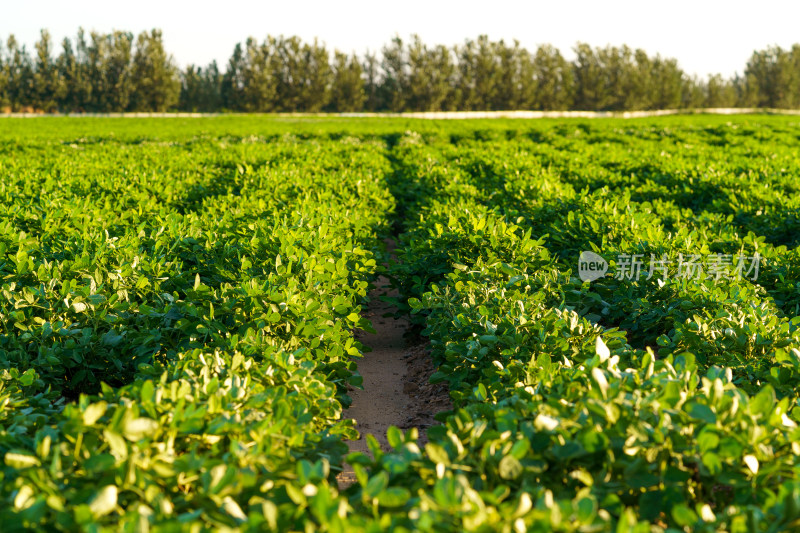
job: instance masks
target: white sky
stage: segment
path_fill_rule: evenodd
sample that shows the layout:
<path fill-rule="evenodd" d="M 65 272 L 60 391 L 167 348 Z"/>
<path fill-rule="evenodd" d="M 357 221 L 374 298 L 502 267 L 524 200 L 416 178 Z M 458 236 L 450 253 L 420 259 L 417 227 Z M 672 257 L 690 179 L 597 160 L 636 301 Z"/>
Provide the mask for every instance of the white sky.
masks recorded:
<path fill-rule="evenodd" d="M 367 50 L 378 50 L 396 34 L 406 38 L 417 32 L 427 44 L 456 44 L 485 33 L 492 39 L 517 39 L 530 50 L 542 43 L 551 43 L 572 59 L 571 49 L 578 40 L 596 46 L 624 44 L 677 59 L 687 73 L 702 75 L 719 72 L 727 77 L 741 71 L 753 50 L 776 44 L 786 48 L 800 41 L 800 2 L 765 0 L 756 2 L 685 0 L 624 0 L 477 1 L 426 0 L 364 1 L 360 0 L 208 1 L 138 0 L 134 2 L 87 0 L 0 0 L 0 37 L 4 40 L 11 33 L 31 48 L 42 28 L 48 28 L 59 47 L 64 36 L 74 37 L 79 26 L 104 32 L 117 28 L 136 33 L 155 27 L 163 29 L 166 46 L 181 67 L 191 63 L 205 65 L 215 58 L 223 71 L 234 45 L 252 35 L 261 40 L 268 34 L 298 35 L 306 41 L 318 37 L 330 47 L 361 54 Z"/>

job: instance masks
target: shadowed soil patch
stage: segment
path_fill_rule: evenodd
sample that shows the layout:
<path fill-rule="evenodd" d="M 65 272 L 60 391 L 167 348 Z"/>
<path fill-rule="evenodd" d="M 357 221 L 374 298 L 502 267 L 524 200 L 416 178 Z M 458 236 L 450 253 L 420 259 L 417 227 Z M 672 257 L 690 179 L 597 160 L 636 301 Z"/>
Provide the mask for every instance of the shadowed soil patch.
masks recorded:
<path fill-rule="evenodd" d="M 376 333 L 359 332 L 357 336 L 361 342 L 372 350 L 357 362 L 359 372 L 363 377 L 363 390 L 352 389 L 348 392 L 353 401 L 351 407 L 344 412 L 344 417 L 356 419 L 356 427 L 362 436 L 357 440 L 347 442 L 351 452 L 369 453 L 366 441 L 366 434 L 373 434 L 385 451 L 390 449 L 386 436 L 387 429 L 393 425 L 405 430 L 415 427 L 419 429 L 420 437 L 419 442 L 423 445 L 427 442 L 426 428 L 436 423 L 434 416 L 438 412 L 451 409 L 448 391 L 445 384 L 432 385 L 427 382 L 434 371 L 429 355 L 427 342 L 420 342 L 409 346 L 405 337 L 408 326 L 407 320 L 384 316 L 395 312 L 396 308 L 389 303 L 380 300 L 380 296 L 397 296 L 396 292 L 389 289 L 389 281 L 384 277 L 379 277 L 375 288 L 370 294 L 370 304 L 364 314 L 372 323 Z M 351 467 L 346 464 L 345 469 L 337 478 L 342 489 L 356 481 Z"/>
<path fill-rule="evenodd" d="M 409 416 L 399 427 L 404 430 L 413 427 L 419 428 L 420 432 L 419 444 L 423 445 L 428 442 L 426 432 L 428 427 L 438 423 L 434 417 L 439 412 L 452 410 L 452 406 L 447 385 L 443 383 L 431 384 L 429 380 L 435 369 L 431 359 L 428 341 L 420 340 L 420 342 L 409 348 L 404 356 L 406 360 L 407 371 L 404 382 L 404 391 L 411 400 L 408 411 Z"/>

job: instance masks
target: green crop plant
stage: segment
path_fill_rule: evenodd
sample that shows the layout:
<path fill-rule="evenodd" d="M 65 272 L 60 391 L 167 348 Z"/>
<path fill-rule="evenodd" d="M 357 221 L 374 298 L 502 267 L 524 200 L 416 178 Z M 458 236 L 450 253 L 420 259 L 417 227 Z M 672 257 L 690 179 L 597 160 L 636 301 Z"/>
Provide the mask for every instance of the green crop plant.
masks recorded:
<path fill-rule="evenodd" d="M 77 531 L 791 531 L 800 528 L 800 276 L 798 265 L 798 126 L 796 117 L 668 117 L 637 120 L 473 121 L 271 118 L 241 116 L 191 119 L 4 119 L 0 137 L 0 530 Z M 349 388 L 362 386 L 357 364 L 367 350 L 356 333 L 372 327 L 364 314 L 377 275 L 387 275 L 397 290 L 396 308 L 430 344 L 435 382 L 447 383 L 453 406 L 420 442 L 418 429 L 388 431 L 389 450 L 367 435 L 371 454 L 348 453 L 347 441 L 358 437 L 353 422 L 344 417 Z M 758 272 L 685 274 L 684 258 L 718 269 L 721 256 L 759 258 Z M 586 250 L 603 258 L 610 274 L 588 282 L 579 276 L 579 255 Z M 630 257 L 664 260 L 660 271 L 623 276 Z M 354 467 L 356 483 L 340 489 L 336 478 L 346 461 Z M 396 239 L 394 254 L 386 253 L 385 238 Z"/>

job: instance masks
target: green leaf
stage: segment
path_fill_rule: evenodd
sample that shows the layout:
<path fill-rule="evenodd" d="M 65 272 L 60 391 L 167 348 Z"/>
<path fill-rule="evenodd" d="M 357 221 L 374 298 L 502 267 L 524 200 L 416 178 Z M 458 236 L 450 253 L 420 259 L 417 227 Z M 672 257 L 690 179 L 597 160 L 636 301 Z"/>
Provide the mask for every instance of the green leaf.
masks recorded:
<path fill-rule="evenodd" d="M 703 421 L 709 424 L 716 424 L 716 416 L 714 412 L 707 405 L 695 402 L 695 403 L 690 404 L 689 408 L 688 413 L 692 418 Z"/>
<path fill-rule="evenodd" d="M 96 403 L 90 404 L 86 409 L 83 414 L 83 421 L 85 425 L 90 426 L 94 425 L 105 413 L 107 408 L 107 404 L 104 400 Z"/>
<path fill-rule="evenodd" d="M 594 380 L 602 394 L 603 398 L 607 398 L 607 394 L 609 386 L 608 382 L 606 378 L 605 374 L 602 369 L 596 367 L 592 369 L 591 373 Z"/>
<path fill-rule="evenodd" d="M 108 485 L 104 487 L 94 496 L 89 504 L 89 507 L 94 517 L 98 518 L 104 516 L 113 512 L 117 504 L 118 490 L 116 486 L 112 485 Z"/>
<path fill-rule="evenodd" d="M 716 449 L 719 444 L 720 440 L 718 435 L 711 431 L 704 431 L 699 435 L 698 439 L 698 443 L 701 453 L 705 453 L 711 450 Z"/>
<path fill-rule="evenodd" d="M 672 516 L 677 524 L 683 527 L 688 527 L 693 525 L 698 521 L 698 517 L 696 513 L 684 503 L 680 503 L 672 508 Z"/>
<path fill-rule="evenodd" d="M 387 440 L 390 446 L 396 449 L 401 447 L 404 442 L 404 438 L 401 430 L 395 426 L 390 426 L 387 431 Z"/>
<path fill-rule="evenodd" d="M 606 344 L 599 335 L 596 339 L 596 352 L 600 359 L 600 363 L 604 362 L 610 358 L 610 351 Z"/>
<path fill-rule="evenodd" d="M 225 496 L 223 499 L 222 506 L 225 512 L 230 516 L 234 518 L 237 522 L 241 523 L 247 521 L 247 515 L 243 512 L 241 508 L 235 500 L 230 496 Z"/>
<path fill-rule="evenodd" d="M 436 443 L 432 442 L 428 442 L 425 446 L 425 451 L 427 455 L 434 463 L 448 465 L 450 464 L 450 459 L 444 447 Z"/>
<path fill-rule="evenodd" d="M 370 499 L 375 498 L 388 487 L 389 480 L 387 472 L 381 472 L 370 478 L 364 490 L 365 495 Z"/>
<path fill-rule="evenodd" d="M 759 462 L 757 458 L 753 455 L 748 454 L 743 457 L 744 462 L 750 471 L 754 474 L 758 474 L 759 468 Z"/>
<path fill-rule="evenodd" d="M 10 451 L 5 454 L 4 460 L 6 465 L 18 469 L 23 469 L 38 466 L 41 464 L 39 459 L 32 453 L 27 451 Z"/>
<path fill-rule="evenodd" d="M 512 455 L 509 455 L 502 458 L 499 465 L 499 471 L 500 477 L 507 480 L 515 479 L 522 475 L 523 469 L 522 465 L 518 459 Z"/>
<path fill-rule="evenodd" d="M 584 497 L 579 500 L 577 504 L 577 517 L 579 522 L 587 524 L 593 519 L 597 512 L 597 503 L 593 498 Z"/>
<path fill-rule="evenodd" d="M 137 442 L 146 437 L 153 437 L 154 432 L 159 428 L 159 424 L 154 420 L 147 418 L 138 418 L 129 420 L 125 423 L 123 435 L 130 441 Z"/>
<path fill-rule="evenodd" d="M 765 385 L 755 397 L 751 398 L 749 405 L 751 414 L 756 415 L 768 416 L 773 412 L 776 400 L 775 391 L 770 385 Z"/>
<path fill-rule="evenodd" d="M 524 458 L 530 448 L 530 441 L 526 439 L 522 439 L 515 442 L 511 450 L 511 455 L 520 460 Z"/>
<path fill-rule="evenodd" d="M 411 499 L 411 494 L 408 489 L 400 487 L 391 487 L 380 492 L 377 497 L 379 505 L 387 507 L 400 507 L 406 504 Z"/>
<path fill-rule="evenodd" d="M 108 444 L 113 454 L 119 459 L 123 460 L 127 458 L 128 454 L 128 448 L 122 436 L 108 429 L 104 429 L 103 434 L 104 438 Z"/>
<path fill-rule="evenodd" d="M 708 471 L 710 475 L 714 476 L 719 474 L 722 470 L 723 466 L 722 462 L 720 458 L 716 453 L 710 452 L 704 452 L 701 457 L 702 457 L 702 462 Z"/>

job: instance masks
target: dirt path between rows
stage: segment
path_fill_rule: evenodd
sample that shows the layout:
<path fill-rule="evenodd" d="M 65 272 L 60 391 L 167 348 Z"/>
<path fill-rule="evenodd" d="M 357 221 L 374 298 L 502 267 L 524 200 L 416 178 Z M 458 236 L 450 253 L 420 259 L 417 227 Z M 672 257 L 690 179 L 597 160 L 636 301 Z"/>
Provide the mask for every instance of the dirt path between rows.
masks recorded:
<path fill-rule="evenodd" d="M 353 389 L 348 392 L 353 400 L 351 407 L 344 412 L 344 418 L 354 418 L 361 438 L 355 441 L 347 441 L 351 451 L 369 453 L 366 441 L 366 434 L 374 435 L 385 451 L 390 449 L 386 437 L 387 429 L 393 425 L 405 430 L 417 426 L 420 436 L 419 442 L 422 446 L 427 440 L 425 435 L 427 427 L 437 423 L 433 415 L 451 408 L 446 384 L 431 385 L 428 381 L 434 369 L 430 359 L 427 342 L 422 340 L 408 345 L 404 336 L 408 327 L 407 320 L 383 316 L 396 311 L 394 306 L 379 299 L 381 295 L 396 296 L 396 291 L 389 290 L 389 281 L 383 276 L 377 280 L 376 288 L 369 295 L 370 303 L 363 315 L 371 321 L 376 334 L 361 332 L 356 336 L 364 345 L 372 349 L 357 361 L 358 371 L 363 377 L 363 390 Z M 351 467 L 346 464 L 344 471 L 336 478 L 343 489 L 356 481 Z"/>

